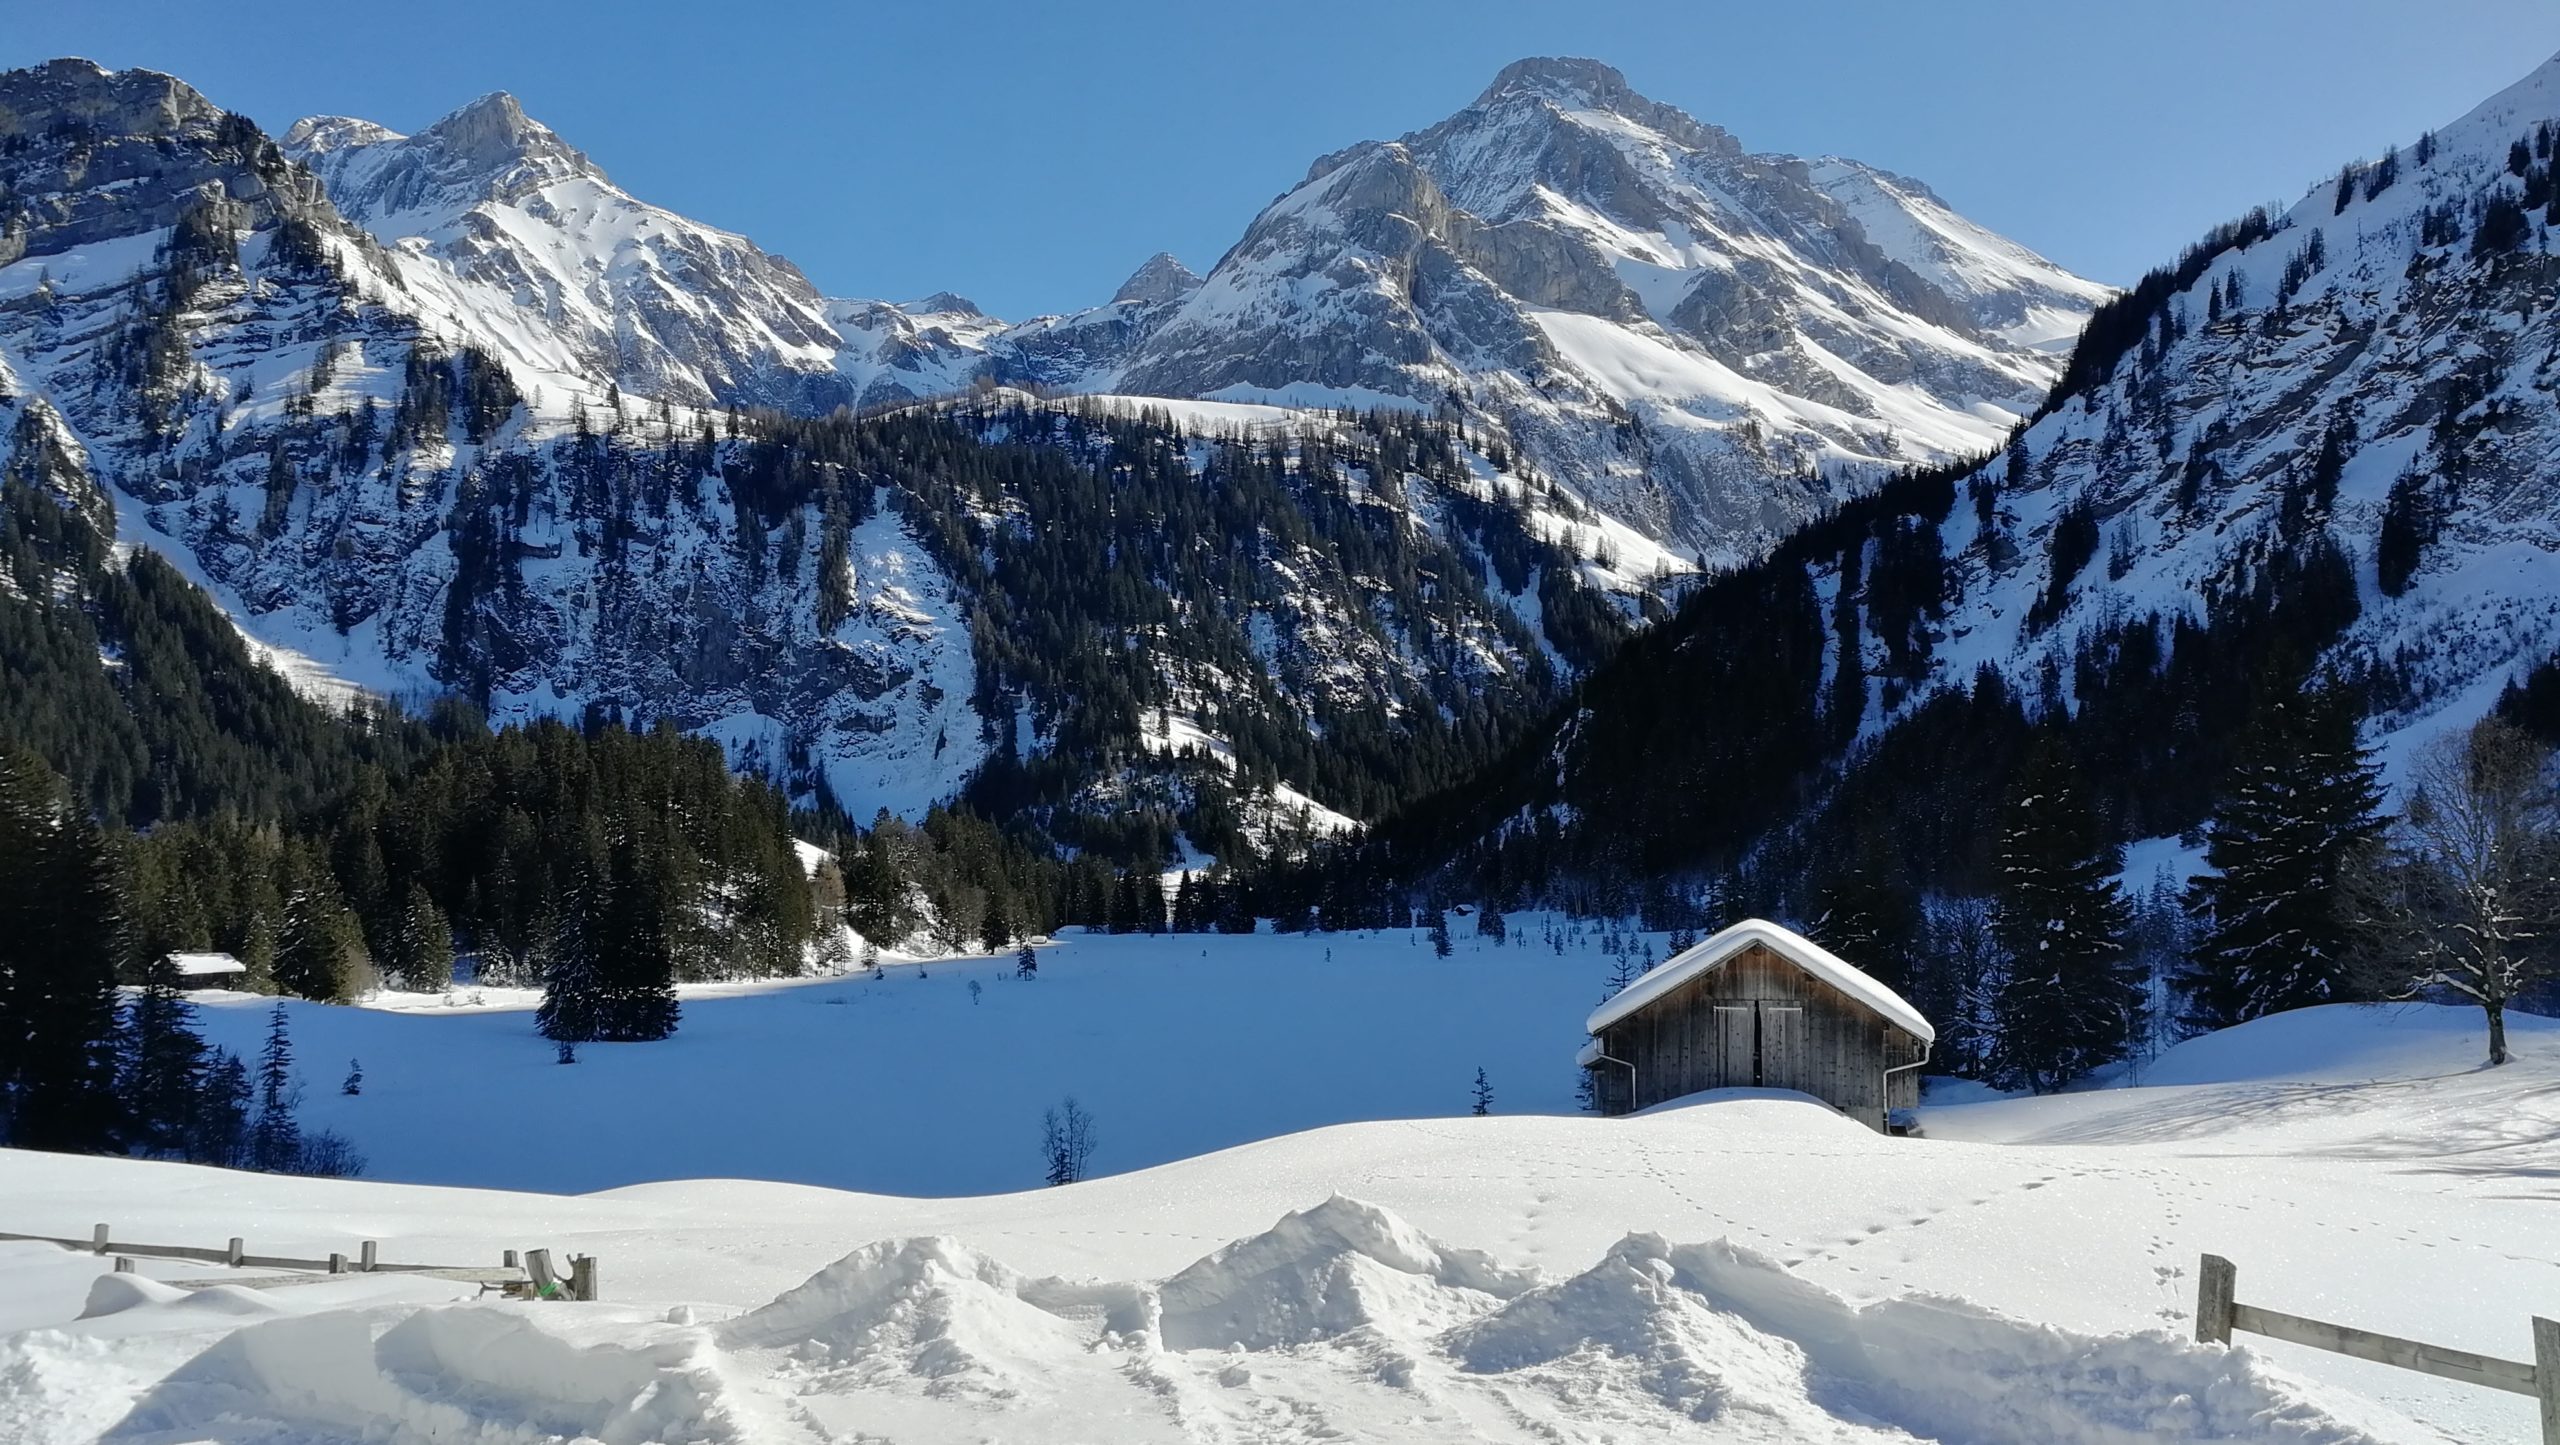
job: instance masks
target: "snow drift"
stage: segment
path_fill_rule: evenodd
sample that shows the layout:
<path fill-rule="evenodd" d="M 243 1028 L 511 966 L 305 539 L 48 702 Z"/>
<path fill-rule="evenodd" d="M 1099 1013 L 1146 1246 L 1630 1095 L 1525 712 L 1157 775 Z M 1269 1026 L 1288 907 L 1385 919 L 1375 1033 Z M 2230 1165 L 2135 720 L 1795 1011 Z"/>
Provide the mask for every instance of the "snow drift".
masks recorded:
<path fill-rule="evenodd" d="M 1152 1284 L 1031 1279 L 948 1237 L 883 1241 L 861 1247 L 763 1306 L 716 1325 L 614 1305 L 363 1305 L 284 1315 L 210 1307 L 149 1281 L 100 1281 L 83 1321 L 0 1339 L 0 1433 L 35 1445 L 154 1440 L 603 1441 L 971 1440 L 1361 1438 L 1412 1440 L 1945 1440 L 1997 1445 L 2122 1445 L 2164 1439 L 2351 1445 L 2376 1438 L 2329 1414 L 2240 1350 L 2194 1345 L 2168 1334 L 2091 1335 L 2014 1321 L 1962 1300 L 1917 1295 L 1858 1306 L 1729 1241 L 1686 1246 L 1631 1234 L 1591 1267 L 1561 1282 L 1438 1242 L 1383 1208 L 1336 1196 Z"/>

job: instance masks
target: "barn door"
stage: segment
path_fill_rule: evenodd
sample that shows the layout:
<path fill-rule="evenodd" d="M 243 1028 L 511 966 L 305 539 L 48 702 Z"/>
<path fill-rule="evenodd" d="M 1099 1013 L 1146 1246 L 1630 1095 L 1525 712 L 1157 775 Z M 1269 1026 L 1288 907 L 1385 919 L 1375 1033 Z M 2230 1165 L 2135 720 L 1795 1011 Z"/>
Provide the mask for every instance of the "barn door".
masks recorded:
<path fill-rule="evenodd" d="M 1811 1092 L 1811 1084 L 1805 1011 L 1799 1004 L 1762 1003 L 1759 1007 L 1760 1085 L 1767 1088 Z"/>
<path fill-rule="evenodd" d="M 1747 1004 L 1717 1005 L 1714 1010 L 1715 1040 L 1714 1073 L 1703 1087 L 1751 1087 L 1757 1083 L 1757 1069 L 1754 1008 Z"/>

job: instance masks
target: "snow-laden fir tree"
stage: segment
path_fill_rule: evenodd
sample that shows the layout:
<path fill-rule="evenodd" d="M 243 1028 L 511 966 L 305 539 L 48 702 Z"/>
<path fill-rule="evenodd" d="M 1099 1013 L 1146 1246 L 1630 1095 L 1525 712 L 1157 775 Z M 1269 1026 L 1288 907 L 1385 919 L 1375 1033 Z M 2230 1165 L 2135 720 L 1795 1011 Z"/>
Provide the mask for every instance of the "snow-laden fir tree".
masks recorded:
<path fill-rule="evenodd" d="M 1994 1047 L 1994 1072 L 2005 1081 L 2045 1093 L 2121 1057 L 2140 1032 L 2145 993 L 2125 943 L 2131 912 L 2114 877 L 2121 869 L 2121 849 L 2101 843 L 2097 818 L 2075 762 L 2057 741 L 2047 738 L 2032 749 L 2006 802 L 1997 856 L 1994 933 L 2009 963 L 1997 1005 L 1999 1034 Z"/>
<path fill-rule="evenodd" d="M 2271 689 L 2241 744 L 2240 754 L 2209 827 L 2206 860 L 2213 872 L 2192 880 L 2186 901 L 2195 934 L 2183 979 L 2189 1025 L 2201 1030 L 2225 1027 L 2270 1013 L 2350 997 L 2351 922 L 2340 887 L 2343 870 L 2376 841 L 2382 827 L 2377 770 L 2357 741 L 2357 708 L 2342 689 Z"/>

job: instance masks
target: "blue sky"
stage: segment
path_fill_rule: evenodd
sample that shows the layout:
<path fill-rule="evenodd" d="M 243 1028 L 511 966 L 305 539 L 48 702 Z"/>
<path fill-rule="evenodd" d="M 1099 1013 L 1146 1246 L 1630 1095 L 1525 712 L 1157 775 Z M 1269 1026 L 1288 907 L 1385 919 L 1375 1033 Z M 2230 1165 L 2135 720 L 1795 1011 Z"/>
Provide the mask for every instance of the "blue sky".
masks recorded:
<path fill-rule="evenodd" d="M 1010 317 L 1098 302 L 1158 248 L 1205 271 L 1257 211 L 1326 151 L 1424 126 L 1465 105 L 1504 63 L 1528 54 L 1590 54 L 1620 67 L 1637 89 L 1726 128 L 1752 149 L 1847 155 L 1924 179 L 1961 210 L 2094 278 L 2126 284 L 2213 223 L 2261 201 L 2287 200 L 2343 162 L 2451 119 L 2560 50 L 2560 9 L 2547 0 L 2144 0 L 2139 4 L 1990 0 L 1632 4 L 1597 0 L 1293 0 L 1289 3 L 774 3 L 594 5 L 456 0 L 401 6 L 326 1 L 6 0 L 0 65 L 66 54 L 172 71 L 278 132 L 303 113 L 346 112 L 412 131 L 487 90 L 506 89 L 639 197 L 741 232 L 795 260 L 829 293 L 907 298 L 950 288 Z"/>

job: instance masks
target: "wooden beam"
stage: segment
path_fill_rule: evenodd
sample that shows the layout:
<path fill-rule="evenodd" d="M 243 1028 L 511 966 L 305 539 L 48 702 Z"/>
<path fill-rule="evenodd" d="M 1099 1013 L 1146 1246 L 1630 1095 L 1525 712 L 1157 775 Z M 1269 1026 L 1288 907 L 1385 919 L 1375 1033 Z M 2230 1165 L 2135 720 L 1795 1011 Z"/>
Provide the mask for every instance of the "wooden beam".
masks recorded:
<path fill-rule="evenodd" d="M 2560 1445 L 2560 1321 L 2535 1316 L 2531 1322 L 2536 1361 L 2535 1368 L 2543 1445 Z"/>
<path fill-rule="evenodd" d="M 2443 1378 L 2532 1397 L 2537 1394 L 2535 1366 L 2374 1332 L 2245 1304 L 2233 1305 L 2232 1328 Z"/>
<path fill-rule="evenodd" d="M 94 1252 L 100 1255 L 109 1253 L 109 1226 L 104 1223 L 94 1225 L 93 1236 Z"/>
<path fill-rule="evenodd" d="M 2230 1260 L 2207 1253 L 2201 1260 L 2195 1330 L 2197 1342 L 2229 1344 L 2234 1321 L 2234 1293 L 2236 1286 L 2236 1267 Z"/>
<path fill-rule="evenodd" d="M 598 1298 L 597 1261 L 592 1255 L 578 1255 L 571 1258 L 571 1295 L 574 1300 L 592 1302 Z"/>

